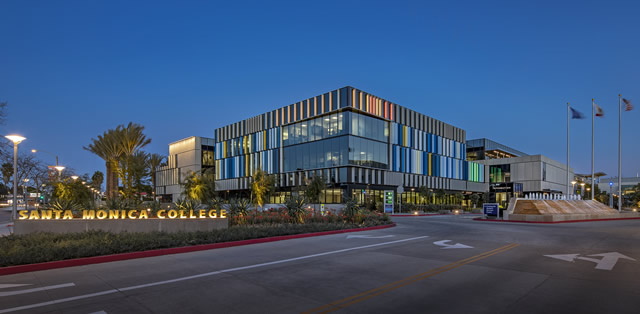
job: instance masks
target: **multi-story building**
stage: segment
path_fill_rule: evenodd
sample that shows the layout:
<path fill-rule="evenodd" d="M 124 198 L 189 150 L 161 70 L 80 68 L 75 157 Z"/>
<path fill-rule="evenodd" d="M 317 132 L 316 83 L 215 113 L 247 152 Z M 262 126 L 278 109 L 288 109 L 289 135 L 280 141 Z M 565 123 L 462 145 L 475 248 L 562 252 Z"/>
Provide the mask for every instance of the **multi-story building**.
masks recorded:
<path fill-rule="evenodd" d="M 531 193 L 554 194 L 562 194 L 567 192 L 567 169 L 566 165 L 542 155 L 528 155 L 518 150 L 488 139 L 482 138 L 467 141 L 467 157 L 485 165 L 489 185 L 490 201 L 506 205 L 511 197 L 521 197 Z M 571 180 L 575 177 L 573 170 L 569 168 Z"/>
<path fill-rule="evenodd" d="M 215 130 L 215 151 L 216 187 L 230 194 L 248 194 L 252 174 L 259 168 L 276 176 L 277 193 L 272 197 L 271 202 L 280 203 L 291 192 L 302 188 L 313 175 L 323 175 L 327 181 L 327 188 L 320 201 L 324 203 L 341 203 L 345 196 L 362 200 L 373 199 L 381 203 L 385 189 L 400 192 L 403 202 L 416 202 L 419 198 L 417 188 L 422 186 L 450 191 L 483 192 L 488 190 L 484 175 L 484 165 L 466 160 L 465 130 L 448 124 L 352 87 L 345 87 L 313 97 L 219 128 Z"/>
<path fill-rule="evenodd" d="M 195 172 L 197 173 L 214 167 L 214 139 L 202 137 L 193 136 L 169 144 L 169 154 L 167 157 L 166 165 L 159 168 L 156 172 L 156 198 L 166 202 L 174 202 L 183 197 L 183 186 L 184 180 L 190 174 Z"/>
<path fill-rule="evenodd" d="M 614 194 L 618 194 L 618 177 L 612 177 L 608 178 L 601 178 L 597 184 L 599 189 L 608 193 L 611 192 Z M 622 177 L 621 181 L 622 185 L 622 191 L 623 195 L 628 195 L 633 194 L 637 192 L 636 188 L 640 183 L 640 177 Z"/>
<path fill-rule="evenodd" d="M 510 147 L 485 138 L 466 140 L 467 148 L 467 160 L 472 161 L 477 160 L 494 159 L 527 156 L 527 154 Z"/>

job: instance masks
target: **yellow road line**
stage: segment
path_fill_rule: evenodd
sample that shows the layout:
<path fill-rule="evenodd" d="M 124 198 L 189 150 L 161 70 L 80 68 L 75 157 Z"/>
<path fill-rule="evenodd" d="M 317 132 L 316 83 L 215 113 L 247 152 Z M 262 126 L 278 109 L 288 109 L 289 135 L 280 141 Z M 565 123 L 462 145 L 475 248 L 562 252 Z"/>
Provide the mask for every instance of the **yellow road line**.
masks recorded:
<path fill-rule="evenodd" d="M 483 253 L 430 270 L 426 272 L 411 276 L 407 278 L 398 281 L 383 285 L 383 286 L 360 293 L 319 307 L 303 313 L 303 314 L 314 313 L 327 313 L 335 311 L 356 303 L 369 299 L 376 296 L 427 278 L 456 268 L 509 250 L 520 245 L 516 243 L 513 243 Z"/>

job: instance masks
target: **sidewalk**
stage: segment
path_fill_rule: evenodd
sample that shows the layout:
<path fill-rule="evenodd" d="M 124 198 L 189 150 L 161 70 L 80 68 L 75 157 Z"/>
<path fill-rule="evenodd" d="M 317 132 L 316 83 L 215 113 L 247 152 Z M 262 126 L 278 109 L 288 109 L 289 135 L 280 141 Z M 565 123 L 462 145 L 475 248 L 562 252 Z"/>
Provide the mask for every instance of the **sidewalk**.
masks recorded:
<path fill-rule="evenodd" d="M 0 236 L 4 236 L 9 235 L 13 232 L 12 222 L 10 221 L 4 221 L 0 222 Z"/>

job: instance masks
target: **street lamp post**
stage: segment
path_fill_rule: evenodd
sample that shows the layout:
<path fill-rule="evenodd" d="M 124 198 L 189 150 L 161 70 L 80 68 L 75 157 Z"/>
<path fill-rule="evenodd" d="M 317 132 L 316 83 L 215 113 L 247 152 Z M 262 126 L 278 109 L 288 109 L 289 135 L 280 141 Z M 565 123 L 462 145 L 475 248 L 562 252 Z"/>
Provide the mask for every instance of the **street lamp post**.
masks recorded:
<path fill-rule="evenodd" d="M 609 202 L 610 208 L 613 208 L 613 199 L 612 190 L 613 182 L 609 182 L 610 190 L 610 198 Z"/>
<path fill-rule="evenodd" d="M 585 182 L 582 182 L 580 183 L 581 187 L 581 198 L 584 199 Z"/>
<path fill-rule="evenodd" d="M 62 180 L 61 174 L 62 172 L 65 168 L 64 166 L 57 166 L 53 167 L 59 172 L 59 179 Z"/>
<path fill-rule="evenodd" d="M 55 157 L 56 162 L 54 168 L 55 169 L 58 171 L 59 175 L 59 179 L 63 178 L 61 176 L 62 171 L 66 168 L 64 166 L 60 166 L 58 162 L 59 160 L 57 155 L 47 151 L 42 150 L 32 149 L 31 152 L 34 153 L 40 152 L 49 154 Z"/>
<path fill-rule="evenodd" d="M 13 201 L 12 216 L 12 220 L 15 220 L 17 216 L 17 184 L 18 186 L 17 179 L 17 160 L 18 144 L 25 140 L 27 138 L 17 135 L 7 135 L 5 137 L 13 142 L 14 146 L 14 153 L 13 182 Z"/>
<path fill-rule="evenodd" d="M 575 195 L 575 184 L 578 182 L 574 180 L 575 181 L 571 181 L 572 187 L 572 195 Z"/>
<path fill-rule="evenodd" d="M 58 166 L 58 156 L 50 152 L 42 150 L 34 149 L 32 149 L 31 152 L 34 153 L 40 152 L 49 154 L 55 157 L 56 161 L 56 166 Z"/>
<path fill-rule="evenodd" d="M 27 210 L 28 210 L 27 192 L 27 188 L 26 186 L 30 179 L 26 178 L 24 179 L 23 180 L 23 195 L 24 209 Z"/>

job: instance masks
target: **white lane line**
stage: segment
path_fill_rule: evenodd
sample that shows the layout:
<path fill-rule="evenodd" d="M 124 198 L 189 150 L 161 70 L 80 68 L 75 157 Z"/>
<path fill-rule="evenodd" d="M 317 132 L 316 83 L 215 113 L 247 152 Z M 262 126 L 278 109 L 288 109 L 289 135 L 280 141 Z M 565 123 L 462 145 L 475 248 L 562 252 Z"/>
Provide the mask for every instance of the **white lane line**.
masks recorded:
<path fill-rule="evenodd" d="M 373 239 L 377 239 L 394 237 L 394 235 L 375 236 L 369 235 L 349 235 L 345 238 L 348 239 L 356 238 Z"/>
<path fill-rule="evenodd" d="M 107 314 L 107 312 L 103 310 L 101 311 L 100 311 L 89 313 L 90 314 Z"/>
<path fill-rule="evenodd" d="M 30 309 L 44 306 L 57 304 L 71 301 L 89 298 L 118 292 L 118 290 L 112 289 L 113 290 L 108 290 L 100 292 L 72 297 L 61 299 L 45 302 L 17 307 L 1 310 L 0 309 L 0 313 L 7 313 L 22 310 Z"/>
<path fill-rule="evenodd" d="M 193 279 L 231 272 L 242 270 L 250 269 L 283 263 L 311 258 L 339 253 L 373 247 L 403 242 L 425 238 L 429 236 L 422 236 L 413 238 L 399 240 L 368 245 L 345 249 L 309 255 L 293 258 L 270 262 L 263 263 L 217 271 L 184 277 L 169 280 L 122 288 L 117 290 L 126 291 L 171 283 Z"/>
<path fill-rule="evenodd" d="M 75 284 L 73 283 L 66 283 L 64 284 L 63 284 L 48 286 L 41 287 L 29 289 L 21 290 L 14 291 L 0 292 L 0 297 L 4 297 L 9 296 L 23 294 L 41 291 L 61 288 L 75 286 Z"/>
<path fill-rule="evenodd" d="M 0 289 L 11 288 L 16 287 L 18 287 L 30 285 L 32 284 L 0 284 Z"/>
<path fill-rule="evenodd" d="M 140 285 L 108 290 L 99 292 L 44 302 L 0 310 L 0 313 L 6 313 L 52 305 L 72 301 L 120 292 L 171 283 L 209 276 L 236 271 L 249 269 L 273 265 L 322 256 L 362 249 L 386 245 L 398 243 L 427 238 L 428 236 L 417 237 L 392 241 L 368 245 L 344 249 L 309 255 L 281 260 L 233 268 L 184 277 Z"/>

